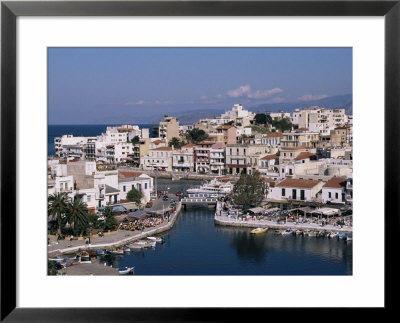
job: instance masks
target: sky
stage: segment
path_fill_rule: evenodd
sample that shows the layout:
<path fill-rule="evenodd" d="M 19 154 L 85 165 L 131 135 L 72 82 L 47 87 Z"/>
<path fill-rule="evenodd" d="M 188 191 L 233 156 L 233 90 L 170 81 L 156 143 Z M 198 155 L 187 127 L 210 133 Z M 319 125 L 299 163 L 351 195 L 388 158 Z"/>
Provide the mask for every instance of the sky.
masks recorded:
<path fill-rule="evenodd" d="M 211 109 L 230 109 L 234 103 L 242 103 L 245 109 L 265 103 L 312 101 L 337 95 L 352 94 L 352 48 L 347 48 L 48 48 L 48 116 L 49 124 L 77 124 L 154 123 L 160 121 L 163 115 L 177 115 L 194 111 L 205 111 Z"/>

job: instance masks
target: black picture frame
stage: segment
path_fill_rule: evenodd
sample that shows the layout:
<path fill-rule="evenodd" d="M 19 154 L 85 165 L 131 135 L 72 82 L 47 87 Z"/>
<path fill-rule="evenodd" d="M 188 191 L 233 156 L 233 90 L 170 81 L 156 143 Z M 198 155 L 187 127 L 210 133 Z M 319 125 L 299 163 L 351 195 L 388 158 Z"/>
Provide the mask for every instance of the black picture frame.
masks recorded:
<path fill-rule="evenodd" d="M 398 254 L 397 242 L 390 241 L 399 234 L 399 145 L 400 139 L 398 127 L 400 104 L 400 46 L 400 1 L 263 1 L 77 1 L 64 2 L 54 1 L 2 1 L 1 6 L 1 287 L 1 322 L 84 322 L 88 321 L 105 322 L 138 322 L 237 321 L 241 314 L 247 315 L 252 310 L 250 319 L 265 314 L 264 309 L 224 308 L 88 308 L 17 308 L 16 273 L 17 268 L 16 259 L 16 184 L 16 136 L 17 132 L 16 115 L 16 19 L 20 16 L 384 16 L 385 20 L 385 184 L 385 305 L 383 310 L 388 311 L 394 309 L 396 305 L 395 296 L 389 292 L 399 285 L 395 271 L 397 267 L 391 263 Z M 280 315 L 287 313 L 287 309 L 274 309 Z M 376 309 L 381 316 L 381 309 Z"/>

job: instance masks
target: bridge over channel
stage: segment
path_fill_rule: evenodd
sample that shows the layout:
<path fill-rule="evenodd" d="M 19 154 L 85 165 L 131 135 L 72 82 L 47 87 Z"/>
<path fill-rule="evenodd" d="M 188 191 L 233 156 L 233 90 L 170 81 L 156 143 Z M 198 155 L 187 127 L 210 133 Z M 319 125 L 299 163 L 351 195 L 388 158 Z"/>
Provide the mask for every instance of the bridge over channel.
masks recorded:
<path fill-rule="evenodd" d="M 219 198 L 213 197 L 186 197 L 181 199 L 181 202 L 185 209 L 186 209 L 187 206 L 204 205 L 215 207 L 217 205 L 218 199 Z"/>

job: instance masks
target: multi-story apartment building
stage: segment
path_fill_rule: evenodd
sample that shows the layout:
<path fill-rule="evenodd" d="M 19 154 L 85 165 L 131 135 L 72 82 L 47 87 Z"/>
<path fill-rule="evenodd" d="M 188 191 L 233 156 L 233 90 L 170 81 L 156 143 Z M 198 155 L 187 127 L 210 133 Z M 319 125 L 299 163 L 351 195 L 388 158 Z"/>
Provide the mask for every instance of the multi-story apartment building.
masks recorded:
<path fill-rule="evenodd" d="M 319 133 L 302 131 L 300 130 L 294 130 L 296 131 L 282 133 L 284 134 L 281 140 L 281 148 L 300 147 L 305 147 L 316 148 L 318 144 L 319 140 Z"/>
<path fill-rule="evenodd" d="M 225 145 L 221 143 L 217 143 L 211 147 L 210 152 L 210 172 L 214 174 L 222 175 L 224 173 L 225 165 Z"/>
<path fill-rule="evenodd" d="M 194 171 L 194 150 L 195 144 L 187 144 L 180 149 L 176 149 L 173 151 L 172 158 L 172 165 L 173 171 L 190 172 Z"/>
<path fill-rule="evenodd" d="M 97 140 L 97 137 L 75 137 L 72 135 L 62 135 L 64 136 L 54 138 L 55 153 L 56 157 L 61 158 L 70 158 L 83 159 L 87 158 L 91 159 L 95 157 L 95 152 L 93 148 Z"/>
<path fill-rule="evenodd" d="M 319 124 L 323 124 L 332 127 L 337 127 L 345 125 L 347 122 L 347 117 L 345 113 L 345 109 L 327 109 L 319 107 L 310 107 L 300 111 L 296 111 L 296 117 L 292 116 L 292 121 L 298 121 L 298 128 L 309 128 L 311 123 Z"/>
<path fill-rule="evenodd" d="M 331 146 L 336 147 L 348 147 L 352 145 L 352 139 L 353 141 L 352 134 L 352 127 L 350 126 L 345 126 L 341 127 L 338 127 L 332 130 L 330 135 L 331 141 Z"/>
<path fill-rule="evenodd" d="M 159 123 L 159 137 L 168 141 L 169 141 L 174 137 L 179 138 L 179 122 L 175 117 L 165 116 L 163 121 Z"/>
<path fill-rule="evenodd" d="M 172 171 L 172 158 L 174 149 L 171 147 L 158 147 L 160 148 L 149 149 L 149 155 L 142 157 L 141 164 L 142 168 L 150 170 L 156 169 L 162 171 Z"/>
<path fill-rule="evenodd" d="M 212 146 L 217 142 L 214 141 L 210 141 L 206 140 L 201 142 L 194 147 L 194 168 L 195 172 L 202 173 L 209 173 L 210 171 L 210 151 Z"/>
<path fill-rule="evenodd" d="M 234 144 L 236 145 L 227 145 L 225 149 L 226 168 L 229 174 L 251 173 L 253 169 L 258 162 L 254 163 L 254 158 L 255 154 L 259 155 L 268 153 L 270 151 L 270 147 L 263 145 Z M 250 165 L 250 157 L 252 160 Z"/>

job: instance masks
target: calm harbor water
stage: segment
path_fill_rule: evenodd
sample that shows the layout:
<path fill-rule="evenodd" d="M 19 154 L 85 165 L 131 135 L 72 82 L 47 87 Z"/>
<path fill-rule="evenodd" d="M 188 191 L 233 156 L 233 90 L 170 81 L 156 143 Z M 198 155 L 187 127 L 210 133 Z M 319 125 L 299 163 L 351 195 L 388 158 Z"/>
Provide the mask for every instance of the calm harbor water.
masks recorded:
<path fill-rule="evenodd" d="M 124 256 L 107 256 L 98 261 L 112 263 L 114 267 L 123 266 L 135 266 L 135 275 L 352 275 L 352 243 L 347 244 L 342 240 L 319 237 L 301 237 L 276 235 L 272 229 L 265 234 L 257 235 L 250 235 L 250 228 L 225 227 L 214 224 L 214 210 L 206 208 L 189 208 L 181 212 L 173 228 L 161 235 L 165 240 L 165 244 L 157 244 L 156 249 L 147 249 L 137 252 L 132 251 Z M 159 179 L 159 185 L 167 189 L 172 193 L 185 187 L 192 186 L 200 183 L 192 181 L 174 181 Z"/>

